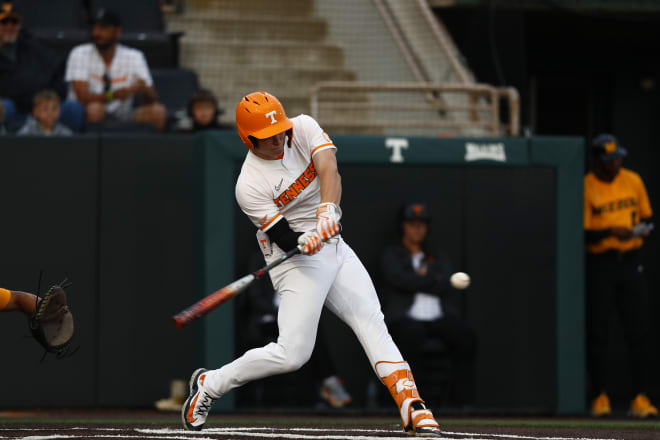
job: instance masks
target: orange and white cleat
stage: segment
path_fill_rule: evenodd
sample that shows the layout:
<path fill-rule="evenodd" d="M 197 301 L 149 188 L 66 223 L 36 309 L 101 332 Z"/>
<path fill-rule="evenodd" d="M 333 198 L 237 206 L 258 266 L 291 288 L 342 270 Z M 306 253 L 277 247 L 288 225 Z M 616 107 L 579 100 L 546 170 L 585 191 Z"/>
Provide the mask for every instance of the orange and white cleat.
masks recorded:
<path fill-rule="evenodd" d="M 387 387 L 395 401 L 399 409 L 402 422 L 405 432 L 411 435 L 418 436 L 437 437 L 441 436 L 441 431 L 437 422 L 429 409 L 425 407 L 424 403 L 419 394 L 408 363 L 404 361 L 400 362 L 394 362 L 382 361 L 376 363 L 375 368 L 376 372 L 383 384 Z"/>
<path fill-rule="evenodd" d="M 411 406 L 410 414 L 411 426 L 405 429 L 408 434 L 424 437 L 437 437 L 441 436 L 441 430 L 431 411 L 425 407 L 423 403 L 419 402 L 415 402 Z"/>
<path fill-rule="evenodd" d="M 629 414 L 630 416 L 640 418 L 645 418 L 651 416 L 658 416 L 658 410 L 650 401 L 646 395 L 639 393 L 631 403 Z"/>
<path fill-rule="evenodd" d="M 186 430 L 194 430 L 198 431 L 202 429 L 206 421 L 214 399 L 209 394 L 204 391 L 203 386 L 207 370 L 203 368 L 199 368 L 193 372 L 189 383 L 190 393 L 182 408 L 181 412 L 183 425 Z"/>
<path fill-rule="evenodd" d="M 592 416 L 599 417 L 607 416 L 611 415 L 611 409 L 610 402 L 609 398 L 605 392 L 602 392 L 599 396 L 595 398 L 592 402 L 591 412 Z"/>

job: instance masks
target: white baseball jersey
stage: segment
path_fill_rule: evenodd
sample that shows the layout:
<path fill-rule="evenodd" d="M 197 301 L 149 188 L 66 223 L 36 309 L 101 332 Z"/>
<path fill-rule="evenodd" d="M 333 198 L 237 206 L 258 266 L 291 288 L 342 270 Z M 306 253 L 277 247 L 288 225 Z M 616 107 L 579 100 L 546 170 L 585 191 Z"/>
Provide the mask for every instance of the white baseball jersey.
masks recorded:
<path fill-rule="evenodd" d="M 74 81 L 87 81 L 89 92 L 96 94 L 103 94 L 105 85 L 104 74 L 108 74 L 112 91 L 131 86 L 139 79 L 143 80 L 147 86 L 151 86 L 153 83 L 145 57 L 140 50 L 118 44 L 110 66 L 107 68 L 97 49 L 93 43 L 87 43 L 76 46 L 72 49 L 67 61 L 65 80 L 70 83 Z M 125 100 L 114 100 L 106 104 L 106 111 L 110 114 L 115 114 L 123 118 L 132 113 L 133 97 Z M 76 95 L 70 85 L 68 99 L 76 100 Z"/>
<path fill-rule="evenodd" d="M 253 380 L 298 369 L 310 358 L 315 342 L 321 310 L 325 306 L 352 328 L 363 347 L 373 368 L 380 361 L 400 363 L 403 359 L 387 330 L 377 294 L 368 273 L 354 252 L 339 236 L 329 241 L 314 255 L 295 255 L 268 272 L 281 299 L 277 320 L 279 331 L 278 342 L 247 351 L 244 355 L 220 368 L 207 372 L 203 389 L 215 399 L 231 390 Z M 316 225 L 316 211 L 321 199 L 319 178 L 313 164 L 313 156 L 321 151 L 336 147 L 311 116 L 301 115 L 291 119 L 293 126 L 291 147 L 285 144 L 283 156 L 276 160 L 263 160 L 251 152 L 246 156 L 236 187 L 236 197 L 241 208 L 263 234 L 285 217 L 293 230 L 299 232 L 314 230 Z"/>
<path fill-rule="evenodd" d="M 328 136 L 314 119 L 306 115 L 300 115 L 290 119 L 293 124 L 291 146 L 287 137 L 282 158 L 278 160 L 266 160 L 255 155 L 252 151 L 248 152 L 235 188 L 237 201 L 242 210 L 262 232 L 266 232 L 285 217 L 294 232 L 305 232 L 314 230 L 316 226 L 316 210 L 321 202 L 320 183 L 312 158 L 320 151 L 336 148 Z"/>

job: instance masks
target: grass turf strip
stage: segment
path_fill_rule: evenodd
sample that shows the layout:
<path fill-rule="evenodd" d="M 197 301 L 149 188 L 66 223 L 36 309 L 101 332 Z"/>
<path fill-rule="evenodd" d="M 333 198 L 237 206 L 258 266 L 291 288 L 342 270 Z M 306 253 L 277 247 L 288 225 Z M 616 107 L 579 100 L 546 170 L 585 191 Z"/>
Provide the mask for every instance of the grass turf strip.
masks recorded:
<path fill-rule="evenodd" d="M 486 427 L 490 426 L 501 427 L 578 428 L 605 429 L 631 429 L 660 430 L 660 422 L 655 420 L 619 420 L 551 419 L 481 419 L 477 418 L 453 419 L 447 419 L 439 418 L 440 427 L 463 426 Z M 289 426 L 293 424 L 301 426 L 346 425 L 399 425 L 398 421 L 394 418 L 306 418 L 296 419 L 288 417 L 286 418 L 262 418 L 238 419 L 226 418 L 209 420 L 207 425 L 218 426 L 231 425 L 252 426 L 256 425 L 279 426 L 284 425 Z M 36 418 L 0 419 L 0 424 L 74 424 L 125 425 L 147 425 L 180 424 L 179 417 L 152 419 L 87 419 L 42 417 Z"/>

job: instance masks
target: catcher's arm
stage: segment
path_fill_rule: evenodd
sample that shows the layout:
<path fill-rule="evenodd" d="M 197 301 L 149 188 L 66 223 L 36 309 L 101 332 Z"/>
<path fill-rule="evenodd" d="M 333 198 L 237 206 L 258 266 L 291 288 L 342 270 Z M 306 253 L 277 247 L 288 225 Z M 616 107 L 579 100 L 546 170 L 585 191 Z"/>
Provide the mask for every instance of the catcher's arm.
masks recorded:
<path fill-rule="evenodd" d="M 9 300 L 6 306 L 2 309 L 0 311 L 19 311 L 25 314 L 30 315 L 34 314 L 36 306 L 37 300 L 36 295 L 30 293 L 19 291 L 9 291 Z"/>

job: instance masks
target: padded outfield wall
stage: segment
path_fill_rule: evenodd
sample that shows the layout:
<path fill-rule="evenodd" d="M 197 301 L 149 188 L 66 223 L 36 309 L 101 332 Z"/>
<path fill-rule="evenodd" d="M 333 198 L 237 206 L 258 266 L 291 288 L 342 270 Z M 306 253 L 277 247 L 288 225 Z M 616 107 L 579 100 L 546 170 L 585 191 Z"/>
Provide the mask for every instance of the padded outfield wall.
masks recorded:
<path fill-rule="evenodd" d="M 44 269 L 48 284 L 68 275 L 75 283 L 70 292 L 81 348 L 74 358 L 38 364 L 41 353 L 33 341 L 27 340 L 24 319 L 16 314 L 3 314 L 0 325 L 10 356 L 0 364 L 2 377 L 29 377 L 34 389 L 25 391 L 25 381 L 9 381 L 0 397 L 0 407 L 59 406 L 148 406 L 169 393 L 169 379 L 187 376 L 196 366 L 218 366 L 235 357 L 234 308 L 226 305 L 185 331 L 175 331 L 169 317 L 181 308 L 243 274 L 248 255 L 257 249 L 252 225 L 239 213 L 233 194 L 235 179 L 246 151 L 233 131 L 194 136 L 84 136 L 68 139 L 0 138 L 0 161 L 4 165 L 0 197 L 3 203 L 3 235 L 0 259 L 0 286 L 34 291 L 39 269 Z M 583 158 L 581 138 L 494 139 L 480 140 L 334 136 L 343 181 L 344 237 L 360 256 L 379 286 L 378 257 L 384 245 L 395 235 L 395 213 L 401 202 L 418 199 L 432 204 L 432 242 L 448 252 L 456 267 L 472 274 L 473 284 L 461 299 L 463 313 L 476 330 L 479 341 L 477 376 L 477 406 L 517 410 L 530 409 L 561 413 L 578 413 L 584 410 L 583 254 L 581 218 Z M 373 376 L 365 357 L 345 325 L 329 320 L 328 328 L 335 333 L 330 348 L 357 402 L 364 402 L 364 384 Z M 235 408 L 232 393 L 216 404 L 221 411 Z M 45 379 L 44 370 L 63 379 L 59 385 Z M 136 371 L 151 370 L 147 378 Z"/>

